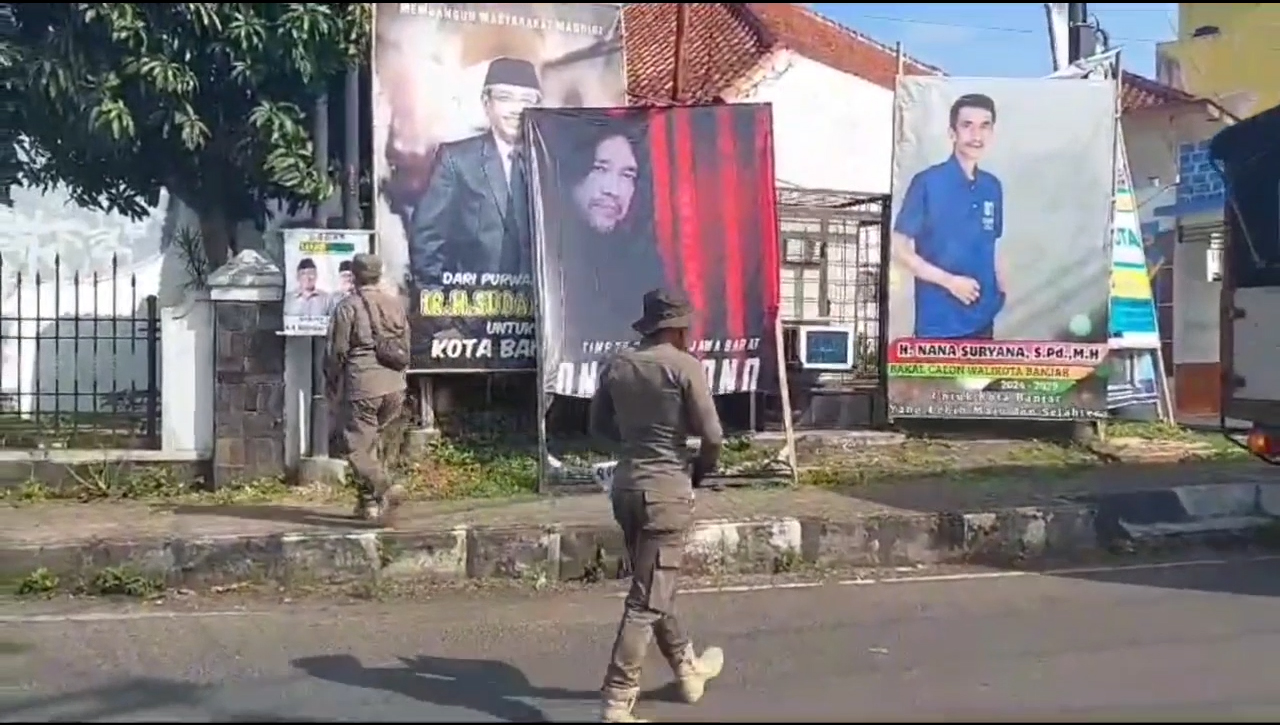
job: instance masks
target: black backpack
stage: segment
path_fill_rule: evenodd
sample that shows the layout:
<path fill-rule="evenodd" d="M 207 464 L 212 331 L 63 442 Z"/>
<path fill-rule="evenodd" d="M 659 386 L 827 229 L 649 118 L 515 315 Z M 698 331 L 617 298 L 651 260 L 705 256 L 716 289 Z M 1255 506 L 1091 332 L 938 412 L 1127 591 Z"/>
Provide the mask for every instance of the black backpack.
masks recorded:
<path fill-rule="evenodd" d="M 370 328 L 373 339 L 373 348 L 376 360 L 383 366 L 392 370 L 399 372 L 406 370 L 410 363 L 410 352 L 405 343 L 402 335 L 387 335 L 382 332 L 386 325 L 379 325 L 375 323 L 371 307 L 363 292 L 357 292 L 369 320 Z"/>

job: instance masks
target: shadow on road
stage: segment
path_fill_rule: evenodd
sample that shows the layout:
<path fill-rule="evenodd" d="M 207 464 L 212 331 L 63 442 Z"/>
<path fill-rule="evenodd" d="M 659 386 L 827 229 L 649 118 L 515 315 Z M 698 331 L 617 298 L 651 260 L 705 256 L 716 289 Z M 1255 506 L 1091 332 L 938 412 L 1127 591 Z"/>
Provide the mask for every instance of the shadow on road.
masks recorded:
<path fill-rule="evenodd" d="M 986 511 L 996 508 L 1027 506 L 1049 507 L 1080 502 L 1083 497 L 1141 491 L 1166 490 L 1172 485 L 1247 482 L 1256 482 L 1269 472 L 1264 464 L 1244 460 L 1234 461 L 1132 462 L 1097 464 L 1070 462 L 1050 464 L 1014 461 L 957 466 L 953 471 L 943 474 L 917 471 L 883 472 L 858 485 L 837 489 L 849 497 L 888 507 L 925 513 Z"/>
<path fill-rule="evenodd" d="M 376 528 L 375 524 L 356 518 L 352 515 L 335 514 L 302 506 L 282 505 L 197 505 L 162 506 L 156 507 L 175 515 L 222 516 L 314 527 L 361 528 Z"/>
<path fill-rule="evenodd" d="M 284 717 L 268 713 L 226 710 L 210 706 L 208 701 L 218 685 L 189 683 L 157 678 L 135 678 L 77 692 L 37 696 L 0 702 L 0 722 L 91 722 L 114 721 L 123 722 L 144 717 L 154 722 L 156 714 L 175 710 L 194 710 L 200 712 L 202 721 L 217 722 L 324 722 L 320 720 Z M 169 713 L 164 719 L 174 718 Z"/>
<path fill-rule="evenodd" d="M 294 659 L 292 665 L 313 677 L 344 685 L 386 691 L 443 707 L 464 708 L 510 722 L 551 722 L 540 708 L 523 701 L 529 699 L 564 701 L 577 700 L 593 703 L 599 698 L 599 691 L 535 686 L 519 668 L 497 660 L 448 658 L 428 656 L 401 659 L 401 666 L 365 667 L 352 655 L 327 655 Z M 675 702 L 678 693 L 672 683 L 643 694 L 642 699 Z"/>
<path fill-rule="evenodd" d="M 352 655 L 329 655 L 294 659 L 292 665 L 309 676 L 337 684 L 387 692 L 441 707 L 465 709 L 507 722 L 552 722 L 542 709 L 524 700 L 579 701 L 586 707 L 594 706 L 599 691 L 535 686 L 519 668 L 496 660 L 429 657 L 401 658 L 399 666 L 365 667 Z M 11 697 L 0 695 L 0 722 L 123 722 L 127 721 L 276 722 L 330 722 L 338 720 L 288 717 L 265 711 L 233 709 L 219 703 L 228 700 L 221 684 L 190 683 L 160 678 L 133 678 L 75 692 Z M 674 682 L 643 694 L 647 701 L 677 702 L 678 694 Z M 295 677 L 275 685 L 296 682 Z"/>

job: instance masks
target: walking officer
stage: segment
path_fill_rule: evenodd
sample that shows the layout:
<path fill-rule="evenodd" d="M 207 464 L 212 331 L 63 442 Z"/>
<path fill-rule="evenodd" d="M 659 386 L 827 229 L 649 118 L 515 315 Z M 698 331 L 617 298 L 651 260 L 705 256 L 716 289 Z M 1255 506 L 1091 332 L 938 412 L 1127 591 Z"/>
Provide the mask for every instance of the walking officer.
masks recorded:
<path fill-rule="evenodd" d="M 723 433 L 703 368 L 687 350 L 692 308 L 682 295 L 655 289 L 643 295 L 643 317 L 632 325 L 644 338 L 638 347 L 619 353 L 604 366 L 590 409 L 591 434 L 621 447 L 611 493 L 614 517 L 622 529 L 631 566 L 632 582 L 602 688 L 601 722 L 642 722 L 631 713 L 639 692 L 642 665 L 651 639 L 656 639 L 657 646 L 676 674 L 684 700 L 692 704 L 701 698 L 707 681 L 719 675 L 723 666 L 723 651 L 711 646 L 698 655 L 675 615 L 675 596 L 686 536 L 693 523 L 693 480 L 714 469 L 723 445 Z M 690 435 L 702 438 L 696 457 L 687 448 Z"/>
<path fill-rule="evenodd" d="M 353 258 L 351 268 L 355 289 L 338 302 L 331 315 L 325 356 L 326 392 L 330 405 L 339 412 L 342 447 L 358 491 L 357 516 L 390 524 L 405 494 L 403 487 L 391 480 L 379 450 L 388 429 L 403 413 L 409 355 L 409 327 L 404 304 L 399 296 L 381 287 L 382 262 L 376 255 L 361 253 Z"/>

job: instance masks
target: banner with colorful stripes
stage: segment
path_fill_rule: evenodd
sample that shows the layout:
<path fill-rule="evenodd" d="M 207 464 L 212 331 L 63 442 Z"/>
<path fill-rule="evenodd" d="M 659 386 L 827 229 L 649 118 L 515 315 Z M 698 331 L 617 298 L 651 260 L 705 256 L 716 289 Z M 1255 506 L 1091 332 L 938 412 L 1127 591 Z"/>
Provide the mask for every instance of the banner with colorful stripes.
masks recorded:
<path fill-rule="evenodd" d="M 1136 200 L 1133 191 L 1122 132 L 1117 133 L 1117 180 L 1113 222 L 1113 236 L 1110 311 L 1110 344 L 1113 349 L 1156 349 L 1160 344 L 1157 315 L 1147 257 Z"/>
<path fill-rule="evenodd" d="M 695 309 L 690 351 L 701 359 L 713 392 L 718 395 L 777 388 L 774 323 L 778 309 L 780 276 L 771 112 L 768 105 L 735 104 L 689 107 L 595 109 L 531 109 L 525 113 L 524 132 L 532 157 L 531 199 L 540 342 L 545 392 L 576 397 L 591 397 L 601 361 L 637 340 L 631 325 L 640 317 L 644 292 L 659 287 L 684 291 Z"/>

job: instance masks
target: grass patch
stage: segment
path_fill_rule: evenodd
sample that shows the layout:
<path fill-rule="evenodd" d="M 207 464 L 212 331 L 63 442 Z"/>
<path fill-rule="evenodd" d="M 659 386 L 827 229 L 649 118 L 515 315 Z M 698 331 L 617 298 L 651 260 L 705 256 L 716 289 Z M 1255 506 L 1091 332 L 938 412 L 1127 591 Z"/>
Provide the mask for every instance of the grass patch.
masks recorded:
<path fill-rule="evenodd" d="M 538 462 L 535 449 L 502 446 L 497 440 L 452 441 L 438 440 L 431 443 L 425 456 L 402 467 L 397 472 L 397 478 L 416 500 L 442 500 L 510 497 L 536 493 L 538 485 Z"/>
<path fill-rule="evenodd" d="M 1137 447 L 1150 443 L 1158 444 L 1157 455 L 1162 452 L 1170 456 L 1176 456 L 1180 450 L 1187 458 L 1197 460 L 1236 459 L 1243 460 L 1250 457 L 1249 452 L 1218 431 L 1197 430 L 1163 422 L 1116 421 L 1107 425 L 1106 441 L 1114 445 Z"/>
<path fill-rule="evenodd" d="M 0 499 L 14 506 L 28 505 L 51 501 L 91 503 L 102 501 L 128 501 L 225 504 L 275 502 L 299 493 L 279 478 L 246 481 L 214 491 L 204 490 L 202 481 L 192 479 L 186 472 L 161 465 L 140 466 L 107 461 L 67 467 L 67 474 L 60 486 L 33 479 L 16 486 L 0 489 Z"/>
<path fill-rule="evenodd" d="M 57 574 L 44 567 L 40 567 L 17 580 L 12 589 L 14 595 L 25 598 L 49 598 L 61 593 L 71 593 L 89 596 L 144 598 L 154 597 L 164 592 L 165 588 L 162 578 L 145 574 L 127 566 L 113 566 L 98 570 L 73 586 L 66 585 Z"/>
<path fill-rule="evenodd" d="M 464 439 L 438 440 L 429 445 L 427 456 L 399 467 L 398 478 L 409 490 L 412 497 L 418 500 L 444 500 L 506 498 L 534 495 L 538 489 L 538 470 L 537 445 L 531 441 L 513 444 L 497 437 L 473 437 Z M 754 444 L 748 436 L 728 439 L 721 460 L 721 472 L 742 475 L 765 471 L 778 452 L 774 448 Z M 594 463 L 609 460 L 613 457 L 591 447 L 585 439 L 558 440 L 554 454 L 566 467 L 584 469 Z"/>
<path fill-rule="evenodd" d="M 800 484 L 825 488 L 838 488 L 932 479 L 958 485 L 976 485 L 994 491 L 1016 479 L 1025 484 L 1028 470 L 1035 470 L 1034 480 L 1070 477 L 1106 466 L 1245 460 L 1249 456 L 1219 434 L 1191 430 L 1168 424 L 1119 421 L 1107 425 L 1106 440 L 1083 445 L 1060 440 L 958 440 L 936 437 L 911 437 L 903 445 L 819 451 L 801 461 Z"/>
<path fill-rule="evenodd" d="M 800 483 L 825 488 L 944 476 L 954 481 L 989 479 L 1019 468 L 1035 468 L 1043 475 L 1070 475 L 1085 468 L 1137 460 L 1157 449 L 1176 461 L 1245 459 L 1247 454 L 1220 435 L 1156 423 L 1111 422 L 1104 441 L 1087 446 L 1047 440 L 955 440 L 938 437 L 916 437 L 900 445 L 872 446 L 834 444 L 800 452 Z M 350 504 L 355 492 L 348 486 L 295 487 L 278 478 L 245 481 L 214 491 L 203 490 L 188 468 L 106 461 L 69 468 L 61 486 L 34 480 L 2 491 L 3 500 L 15 506 L 51 501 L 135 501 L 180 504 L 240 505 L 265 504 Z M 536 495 L 538 471 L 537 448 L 533 441 L 495 435 L 436 440 L 423 455 L 393 463 L 393 474 L 415 500 L 511 499 Z M 727 440 L 719 472 L 734 477 L 769 473 L 778 453 L 778 444 L 759 444 L 744 436 Z M 578 440 L 558 440 L 555 455 L 569 467 L 584 467 L 610 457 Z"/>
<path fill-rule="evenodd" d="M 95 573 L 83 586 L 83 593 L 94 596 L 108 596 L 138 598 L 147 598 L 156 596 L 164 591 L 164 582 L 159 578 L 143 574 L 128 567 L 108 567 Z"/>
<path fill-rule="evenodd" d="M 18 580 L 14 588 L 14 593 L 21 597 L 43 597 L 52 596 L 59 588 L 61 582 L 59 577 L 45 567 L 40 567 Z"/>
<path fill-rule="evenodd" d="M 1037 441 L 960 442 L 932 439 L 928 440 L 913 439 L 896 446 L 873 446 L 835 452 L 817 452 L 811 461 L 802 462 L 799 478 L 802 485 L 829 488 L 891 482 L 895 480 L 932 478 L 942 476 L 956 483 L 991 477 L 993 470 L 1035 468 L 1046 473 L 1068 475 L 1085 468 L 1101 465 L 1098 456 L 1085 447 Z"/>
<path fill-rule="evenodd" d="M 1148 440 L 1175 441 L 1193 441 L 1207 436 L 1207 434 L 1163 421 L 1146 422 L 1142 421 L 1111 421 L 1106 424 L 1106 437 L 1130 437 Z"/>

